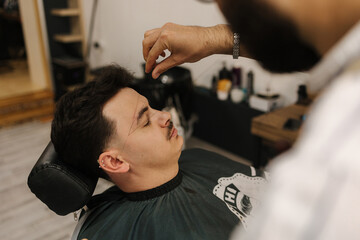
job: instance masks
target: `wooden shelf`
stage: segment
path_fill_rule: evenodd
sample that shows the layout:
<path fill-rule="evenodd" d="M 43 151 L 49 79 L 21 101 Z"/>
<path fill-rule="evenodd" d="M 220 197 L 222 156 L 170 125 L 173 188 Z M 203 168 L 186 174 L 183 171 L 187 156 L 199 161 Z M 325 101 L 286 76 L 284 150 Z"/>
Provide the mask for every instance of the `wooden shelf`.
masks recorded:
<path fill-rule="evenodd" d="M 55 36 L 54 34 L 54 39 L 59 42 L 66 43 L 82 42 L 82 38 L 81 34 L 56 34 Z"/>
<path fill-rule="evenodd" d="M 23 95 L 0 100 L 0 128 L 6 126 L 35 119 L 50 118 L 53 116 L 54 106 L 54 97 L 52 91 L 48 90 L 40 90 L 35 92 Z"/>
<path fill-rule="evenodd" d="M 86 66 L 86 62 L 81 59 L 68 57 L 64 57 L 60 58 L 55 58 L 53 59 L 53 63 L 57 64 L 70 69 L 73 68 L 77 68 Z"/>
<path fill-rule="evenodd" d="M 7 12 L 3 9 L 0 8 L 0 16 L 1 16 L 6 19 L 9 20 L 21 22 L 21 18 L 19 12 L 15 11 L 13 12 Z"/>
<path fill-rule="evenodd" d="M 79 16 L 80 12 L 79 9 L 75 8 L 65 9 L 66 8 L 62 9 L 52 9 L 51 12 L 52 15 L 64 17 Z"/>
<path fill-rule="evenodd" d="M 276 110 L 253 118 L 252 123 L 251 132 L 255 135 L 262 138 L 274 143 L 279 142 L 286 142 L 292 144 L 296 141 L 300 131 L 300 129 L 296 130 L 290 130 L 284 129 L 284 125 L 288 119 L 300 119 L 302 115 L 307 114 L 308 106 L 294 104 L 289 106 L 282 108 Z"/>

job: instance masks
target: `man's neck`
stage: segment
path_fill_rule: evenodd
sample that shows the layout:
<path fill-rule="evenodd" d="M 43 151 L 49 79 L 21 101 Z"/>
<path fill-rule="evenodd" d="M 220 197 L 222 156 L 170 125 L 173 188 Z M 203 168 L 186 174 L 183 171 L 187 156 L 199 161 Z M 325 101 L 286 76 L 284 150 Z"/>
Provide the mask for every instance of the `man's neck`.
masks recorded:
<path fill-rule="evenodd" d="M 157 169 L 139 169 L 141 170 L 130 169 L 129 172 L 121 176 L 112 177 L 113 182 L 123 191 L 129 193 L 144 191 L 158 187 L 168 182 L 174 178 L 178 174 L 179 170 L 179 164 L 175 164 L 172 166 L 167 168 Z"/>

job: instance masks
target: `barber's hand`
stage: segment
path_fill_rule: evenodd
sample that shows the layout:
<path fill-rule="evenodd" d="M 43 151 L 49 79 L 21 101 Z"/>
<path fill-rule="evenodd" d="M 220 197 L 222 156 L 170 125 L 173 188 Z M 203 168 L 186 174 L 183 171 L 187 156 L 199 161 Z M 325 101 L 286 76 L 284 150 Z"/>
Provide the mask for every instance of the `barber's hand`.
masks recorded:
<path fill-rule="evenodd" d="M 173 23 L 167 23 L 162 27 L 146 31 L 144 35 L 143 46 L 143 56 L 146 63 L 145 72 L 149 73 L 153 68 L 152 77 L 156 79 L 160 74 L 173 67 L 186 62 L 196 62 L 203 58 L 213 54 L 232 54 L 233 38 L 233 34 L 227 25 L 218 25 L 211 27 L 187 26 L 178 25 Z M 165 51 L 166 49 L 170 51 L 171 55 L 160 63 L 156 65 L 156 61 L 159 56 L 165 56 Z"/>

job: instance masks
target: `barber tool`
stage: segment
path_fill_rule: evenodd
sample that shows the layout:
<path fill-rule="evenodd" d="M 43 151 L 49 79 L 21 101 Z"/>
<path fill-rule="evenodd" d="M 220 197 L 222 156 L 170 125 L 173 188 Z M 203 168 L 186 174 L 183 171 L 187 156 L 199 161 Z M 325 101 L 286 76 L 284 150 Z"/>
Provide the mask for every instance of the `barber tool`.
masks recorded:
<path fill-rule="evenodd" d="M 217 87 L 217 95 L 219 100 L 227 100 L 228 98 L 229 92 L 231 88 L 232 84 L 231 79 L 231 73 L 227 70 L 225 61 L 223 64 L 223 67 L 219 73 L 219 79 Z"/>
<path fill-rule="evenodd" d="M 252 95 L 249 99 L 249 103 L 250 107 L 264 112 L 268 112 L 274 110 L 274 109 L 279 107 L 280 103 L 280 96 L 279 94 L 265 95 L 259 94 L 255 94 L 257 95 Z"/>

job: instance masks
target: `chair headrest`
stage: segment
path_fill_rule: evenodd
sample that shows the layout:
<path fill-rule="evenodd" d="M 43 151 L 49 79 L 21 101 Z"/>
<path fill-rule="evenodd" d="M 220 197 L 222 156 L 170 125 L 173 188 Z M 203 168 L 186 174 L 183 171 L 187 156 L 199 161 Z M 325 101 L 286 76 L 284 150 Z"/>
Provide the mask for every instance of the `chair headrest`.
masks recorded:
<path fill-rule="evenodd" d="M 30 189 L 34 194 L 54 212 L 59 215 L 64 215 L 78 210 L 85 206 L 90 199 L 95 189 L 98 179 L 99 178 L 91 178 L 72 168 L 62 161 L 61 160 L 55 151 L 53 144 L 50 142 L 47 146 L 31 171 L 27 182 Z"/>

